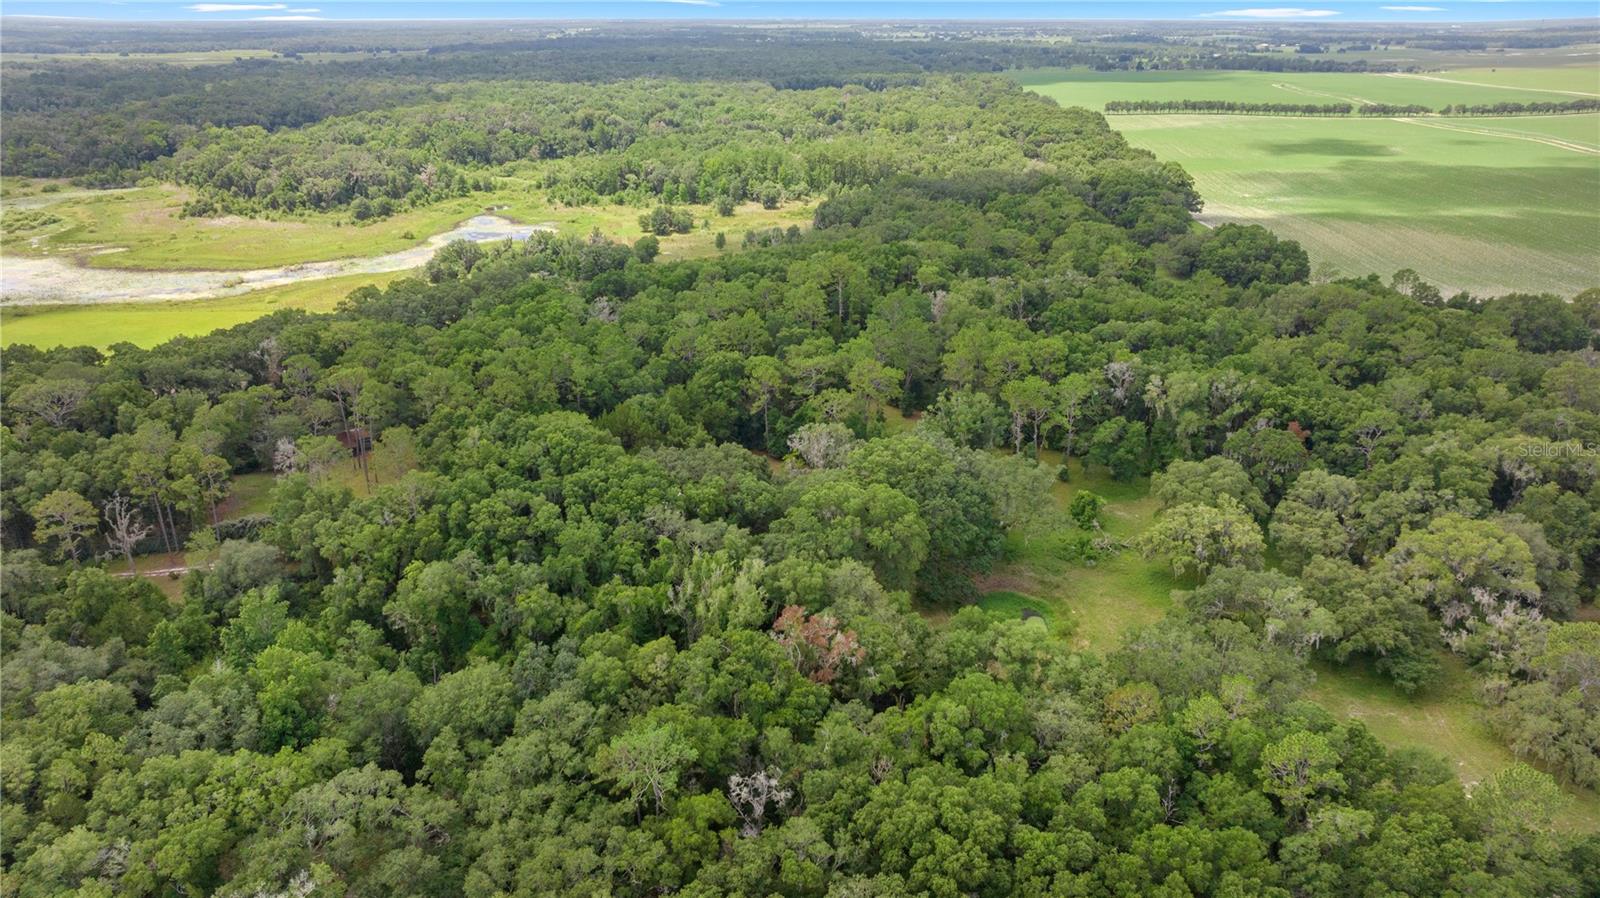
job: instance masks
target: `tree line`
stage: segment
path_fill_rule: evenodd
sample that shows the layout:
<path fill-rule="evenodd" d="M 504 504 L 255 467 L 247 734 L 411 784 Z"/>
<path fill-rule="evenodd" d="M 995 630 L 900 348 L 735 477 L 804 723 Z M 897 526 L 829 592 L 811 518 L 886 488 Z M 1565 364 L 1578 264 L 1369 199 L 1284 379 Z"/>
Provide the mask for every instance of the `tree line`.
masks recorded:
<path fill-rule="evenodd" d="M 1574 114 L 1600 111 L 1600 97 L 1563 101 L 1527 102 L 1501 102 L 1490 104 L 1455 104 L 1434 108 L 1418 104 L 1351 103 L 1333 104 L 1303 104 L 1209 100 L 1112 100 L 1103 104 L 1106 114 L 1224 114 L 1311 117 L 1344 116 L 1501 116 Z"/>
<path fill-rule="evenodd" d="M 1103 104 L 1106 114 L 1154 114 L 1179 113 L 1296 116 L 1311 117 L 1351 115 L 1351 104 L 1311 104 L 1248 102 L 1221 100 L 1112 100 Z"/>

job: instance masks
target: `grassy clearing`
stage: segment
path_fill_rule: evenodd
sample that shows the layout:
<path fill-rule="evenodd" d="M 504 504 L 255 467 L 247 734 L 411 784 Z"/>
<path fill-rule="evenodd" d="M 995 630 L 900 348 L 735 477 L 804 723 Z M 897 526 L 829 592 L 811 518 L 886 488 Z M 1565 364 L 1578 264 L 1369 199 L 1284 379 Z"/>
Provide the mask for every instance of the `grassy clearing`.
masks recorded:
<path fill-rule="evenodd" d="M 254 515 L 267 514 L 271 512 L 272 490 L 278 480 L 272 472 L 261 471 L 235 476 L 232 481 L 230 495 L 219 512 L 222 520 L 229 520 Z"/>
<path fill-rule="evenodd" d="M 230 520 L 253 515 L 271 514 L 272 493 L 278 479 L 271 471 L 261 471 L 237 475 L 232 480 L 230 495 L 220 509 L 220 519 Z M 368 467 L 378 478 L 378 488 L 416 466 L 414 459 L 392 455 L 393 450 L 385 445 L 380 438 L 379 443 L 368 456 Z M 370 496 L 374 492 L 353 459 L 337 465 L 327 474 L 328 482 L 347 488 L 358 497 Z"/>
<path fill-rule="evenodd" d="M 281 309 L 301 309 L 311 312 L 332 311 L 352 290 L 365 285 L 381 286 L 409 272 L 393 272 L 336 277 L 259 290 L 233 297 L 209 300 L 8 307 L 0 308 L 0 347 L 27 343 L 42 348 L 83 345 L 103 349 L 123 341 L 146 349 L 178 336 L 197 336 L 250 321 Z"/>
<path fill-rule="evenodd" d="M 1160 620 L 1171 606 L 1170 591 L 1179 586 L 1163 567 L 1145 561 L 1129 548 L 1089 566 L 1066 554 L 1067 541 L 1077 529 L 1062 512 L 1032 531 L 1008 535 L 1005 562 L 979 582 L 982 606 L 1019 610 L 1026 601 L 1070 632 L 1073 648 L 1105 652 L 1117 646 L 1125 632 Z M 1086 488 L 1110 500 L 1101 516 L 1105 534 L 1122 541 L 1133 537 L 1153 520 L 1157 504 L 1148 497 L 1148 481 L 1117 482 L 1102 471 L 1073 458 L 1069 463 L 1071 480 L 1054 484 L 1053 492 L 1060 510 L 1065 508 L 1075 493 Z M 1053 470 L 1061 463 L 1059 452 L 1044 452 L 1040 462 Z"/>
<path fill-rule="evenodd" d="M 1008 536 L 1006 562 L 980 581 L 981 607 L 1015 618 L 1026 608 L 1035 610 L 1077 650 L 1105 653 L 1119 647 L 1128 631 L 1160 621 L 1172 608 L 1172 592 L 1190 585 L 1175 580 L 1165 568 L 1127 550 L 1090 566 L 1062 556 L 1063 538 L 1074 525 L 1062 515 L 1033 532 Z M 1517 760 L 1484 724 L 1474 693 L 1474 676 L 1456 657 L 1444 657 L 1445 676 L 1435 688 L 1409 697 L 1361 665 L 1316 664 L 1317 682 L 1307 695 L 1339 718 L 1359 719 L 1390 748 L 1417 748 L 1439 753 L 1453 762 L 1460 777 L 1469 787 Z M 1074 458 L 1069 461 L 1070 481 L 1056 484 L 1053 493 L 1061 510 L 1079 490 L 1088 489 L 1110 500 L 1101 515 L 1106 534 L 1126 542 L 1152 523 L 1159 506 L 1148 494 L 1148 480 L 1118 482 L 1104 471 Z M 1572 800 L 1559 819 L 1563 826 L 1578 831 L 1600 831 L 1600 796 L 1588 790 L 1568 789 Z M 1046 452 L 1040 462 L 1053 468 L 1061 463 L 1060 453 Z M 938 624 L 943 615 L 929 615 Z"/>
<path fill-rule="evenodd" d="M 146 578 L 154 585 L 173 603 L 181 600 L 186 572 L 156 573 L 170 569 L 185 567 L 187 563 L 183 552 L 170 553 L 159 553 L 134 556 L 134 567 L 139 576 Z M 107 571 L 117 575 L 125 574 L 127 570 L 127 563 L 119 557 L 108 561 L 105 566 Z"/>
<path fill-rule="evenodd" d="M 30 206 L 61 221 L 40 227 L 6 233 L 0 245 L 9 254 L 67 256 L 90 267 L 150 270 L 253 270 L 327 260 L 376 256 L 410 249 L 474 216 L 490 212 L 525 224 L 546 225 L 567 234 L 583 235 L 597 229 L 611 237 L 631 242 L 641 236 L 638 207 L 616 205 L 570 207 L 551 203 L 529 178 L 500 178 L 496 190 L 445 201 L 376 221 L 358 224 L 341 215 L 324 214 L 274 220 L 231 216 L 219 218 L 183 218 L 180 210 L 193 193 L 172 184 L 106 191 L 67 191 L 54 195 L 29 195 Z M 712 255 L 716 231 L 724 231 L 735 248 L 746 230 L 795 224 L 809 227 L 813 206 L 799 203 L 771 211 L 749 202 L 725 218 L 707 206 L 686 206 L 700 226 L 692 233 L 662 239 L 662 255 L 668 259 Z"/>
<path fill-rule="evenodd" d="M 1053 622 L 1057 619 L 1056 610 L 1051 604 L 1035 598 L 1011 591 L 997 590 L 983 596 L 978 605 L 986 610 L 1006 616 L 1016 617 L 1029 610 L 1048 622 Z"/>
<path fill-rule="evenodd" d="M 1315 263 L 1328 263 L 1345 275 L 1387 274 L 1409 266 L 1445 289 L 1491 295 L 1520 290 L 1571 294 L 1600 282 L 1600 115 L 1446 119 L 1320 119 L 1187 115 L 1118 116 L 1110 121 L 1131 143 L 1184 165 L 1207 202 L 1204 221 L 1258 223 L 1303 243 Z M 1561 93 L 1531 93 L 1520 88 L 1541 84 L 1552 90 L 1582 89 L 1584 69 L 1549 68 L 1487 73 L 1509 82 L 1500 88 L 1387 75 L 1230 72 L 1138 72 L 1038 71 L 1018 74 L 1021 82 L 1062 102 L 1098 108 L 1108 99 L 1179 98 L 1332 102 L 1335 96 L 1430 104 L 1564 98 Z M 1481 71 L 1461 72 L 1462 80 L 1475 80 Z M 1278 83 L 1314 93 L 1297 94 Z M 1427 78 L 1455 78 L 1447 71 Z"/>
<path fill-rule="evenodd" d="M 1318 681 L 1308 695 L 1337 717 L 1359 719 L 1384 745 L 1420 749 L 1443 754 L 1453 762 L 1462 781 L 1471 787 L 1517 760 L 1494 735 L 1483 720 L 1481 707 L 1473 695 L 1473 676 L 1455 656 L 1442 657 L 1446 673 L 1440 684 L 1415 696 L 1406 696 L 1384 679 L 1361 666 L 1317 666 Z M 1600 795 L 1588 790 L 1568 789 L 1572 800 L 1559 819 L 1564 826 L 1579 831 L 1600 831 Z"/>

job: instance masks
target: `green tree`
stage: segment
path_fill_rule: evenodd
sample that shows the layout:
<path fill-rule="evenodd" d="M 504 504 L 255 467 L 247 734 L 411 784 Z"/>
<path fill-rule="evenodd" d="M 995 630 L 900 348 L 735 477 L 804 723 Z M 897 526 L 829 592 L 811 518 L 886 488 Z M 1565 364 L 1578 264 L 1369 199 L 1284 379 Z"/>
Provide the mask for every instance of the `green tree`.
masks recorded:
<path fill-rule="evenodd" d="M 1355 548 L 1359 532 L 1357 517 L 1362 496 L 1357 481 L 1318 469 L 1310 469 L 1300 475 L 1273 512 L 1270 528 L 1274 548 L 1288 570 L 1299 571 L 1314 557 L 1347 558 Z"/>
<path fill-rule="evenodd" d="M 1159 500 L 1165 509 L 1184 504 L 1217 504 L 1220 498 L 1225 496 L 1234 500 L 1259 520 L 1266 519 L 1268 511 L 1265 501 L 1243 467 L 1233 459 L 1218 455 L 1198 461 L 1177 460 L 1172 462 L 1165 471 L 1152 476 L 1151 495 Z"/>
<path fill-rule="evenodd" d="M 33 538 L 40 543 L 54 542 L 59 557 L 78 560 L 86 536 L 93 532 L 97 519 L 93 506 L 79 494 L 66 490 L 55 490 L 34 504 L 30 511 L 36 522 Z"/>
<path fill-rule="evenodd" d="M 910 587 L 929 550 L 929 530 L 914 501 L 901 492 L 883 483 L 865 486 L 836 476 L 816 478 L 803 484 L 795 501 L 773 525 L 768 539 L 776 552 L 821 560 L 854 558 L 870 565 L 885 585 L 897 588 Z"/>
<path fill-rule="evenodd" d="M 1431 521 L 1426 528 L 1404 533 L 1385 560 L 1385 565 L 1404 590 L 1439 613 L 1447 626 L 1455 627 L 1476 615 L 1487 613 L 1498 609 L 1480 607 L 1486 602 L 1537 603 L 1540 594 L 1535 578 L 1534 561 L 1526 542 L 1491 522 L 1470 519 L 1457 514 L 1444 514 Z"/>
<path fill-rule="evenodd" d="M 671 725 L 653 726 L 640 722 L 611 741 L 596 760 L 597 773 L 615 782 L 618 793 L 625 795 L 632 806 L 641 811 L 647 798 L 653 802 L 654 811 L 659 814 L 665 810 L 668 797 L 679 789 L 683 775 L 699 754 Z"/>
<path fill-rule="evenodd" d="M 1099 519 L 1100 513 L 1106 504 L 1105 498 L 1088 490 L 1079 490 L 1073 496 L 1068 508 L 1068 516 L 1083 530 L 1098 530 L 1100 526 Z"/>
<path fill-rule="evenodd" d="M 1320 734 L 1297 730 L 1264 748 L 1261 754 L 1260 776 L 1263 790 L 1277 798 L 1295 821 L 1304 820 L 1308 811 L 1320 797 L 1342 793 L 1347 785 L 1343 774 L 1338 770 L 1339 756 L 1327 739 Z"/>
<path fill-rule="evenodd" d="M 1143 427 L 1122 417 L 1118 416 L 1105 421 L 1095 428 L 1090 438 L 1087 454 L 1088 458 L 1107 467 L 1117 480 L 1131 480 L 1143 470 L 1147 439 Z"/>
<path fill-rule="evenodd" d="M 1172 569 L 1175 576 L 1191 576 L 1203 579 L 1215 568 L 1223 566 L 1260 567 L 1265 546 L 1260 527 L 1238 503 L 1224 496 L 1216 506 L 1193 504 L 1180 505 L 1168 510 L 1138 538 L 1137 545 L 1146 557 L 1163 559 Z"/>

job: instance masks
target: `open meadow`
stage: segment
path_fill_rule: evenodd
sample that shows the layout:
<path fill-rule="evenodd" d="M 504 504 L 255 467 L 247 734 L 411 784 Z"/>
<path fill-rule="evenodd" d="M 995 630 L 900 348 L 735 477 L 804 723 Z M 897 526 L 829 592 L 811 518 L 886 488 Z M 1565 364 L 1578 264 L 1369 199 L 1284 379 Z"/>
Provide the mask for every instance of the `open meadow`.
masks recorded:
<path fill-rule="evenodd" d="M 101 349 L 123 342 L 146 349 L 180 336 L 198 336 L 246 322 L 285 308 L 314 312 L 332 312 L 351 291 L 363 286 L 381 286 L 410 272 L 388 272 L 319 279 L 215 299 L 0 307 L 0 345 L 28 344 L 41 348 L 86 345 Z"/>
<path fill-rule="evenodd" d="M 489 213 L 507 221 L 578 237 L 595 231 L 629 243 L 642 236 L 638 208 L 624 205 L 564 206 L 552 203 L 527 181 L 506 177 L 495 190 L 441 202 L 364 225 L 331 214 L 282 219 L 188 218 L 179 213 L 190 192 L 168 184 L 121 190 L 81 190 L 12 179 L 6 184 L 0 260 L 53 260 L 43 275 L 60 296 L 93 295 L 95 285 L 115 285 L 120 294 L 139 287 L 148 296 L 180 288 L 200 296 L 193 299 L 73 302 L 21 306 L 0 296 L 0 345 L 28 343 L 42 347 L 88 344 L 103 348 L 123 341 L 146 348 L 177 336 L 197 336 L 286 308 L 328 312 L 356 287 L 384 284 L 404 274 L 404 270 L 364 271 L 365 263 L 412 252 L 471 218 Z M 695 230 L 660 238 L 663 259 L 697 258 L 717 253 L 716 234 L 725 233 L 730 250 L 739 246 L 744 231 L 791 226 L 809 228 L 814 204 L 797 202 L 770 210 L 750 201 L 724 217 L 708 206 L 683 206 L 694 215 Z M 238 293 L 224 288 L 236 278 L 214 277 L 220 295 L 211 297 L 187 275 L 198 272 L 258 272 L 276 267 L 275 281 L 296 281 Z M 333 260 L 351 260 L 354 273 L 325 276 L 299 266 Z"/>
<path fill-rule="evenodd" d="M 1206 205 L 1202 221 L 1258 223 L 1302 243 L 1314 262 L 1346 275 L 1388 274 L 1409 266 L 1444 290 L 1489 295 L 1532 290 L 1571 294 L 1600 283 L 1600 114 L 1503 117 L 1308 118 L 1226 115 L 1113 115 L 1109 120 L 1132 144 L 1179 163 L 1193 176 Z M 1600 76 L 1592 66 L 1470 70 L 1422 74 L 1293 73 L 1181 71 L 1138 72 L 1038 71 L 1018 74 L 1021 83 L 1062 103 L 1100 109 L 1111 100 L 1224 100 L 1291 103 L 1480 104 L 1600 96 Z"/>
<path fill-rule="evenodd" d="M 327 260 L 381 255 L 410 249 L 474 216 L 489 213 L 520 223 L 581 236 L 597 229 L 615 239 L 631 241 L 643 235 L 637 219 L 646 209 L 617 204 L 567 206 L 551 202 L 528 176 L 496 178 L 496 189 L 442 201 L 379 220 L 357 223 L 348 216 L 329 213 L 277 218 L 183 217 L 182 205 L 193 196 L 189 190 L 171 185 L 154 185 L 124 190 L 67 190 L 44 194 L 30 184 L 5 191 L 6 211 L 29 213 L 6 224 L 0 249 L 12 255 L 70 257 L 78 264 L 95 268 L 143 270 L 247 270 Z M 663 256 L 692 257 L 713 253 L 715 232 L 725 231 L 732 240 L 747 230 L 810 223 L 812 204 L 792 203 L 772 211 L 748 202 L 724 217 L 707 205 L 683 205 L 695 218 L 694 232 L 661 238 Z"/>

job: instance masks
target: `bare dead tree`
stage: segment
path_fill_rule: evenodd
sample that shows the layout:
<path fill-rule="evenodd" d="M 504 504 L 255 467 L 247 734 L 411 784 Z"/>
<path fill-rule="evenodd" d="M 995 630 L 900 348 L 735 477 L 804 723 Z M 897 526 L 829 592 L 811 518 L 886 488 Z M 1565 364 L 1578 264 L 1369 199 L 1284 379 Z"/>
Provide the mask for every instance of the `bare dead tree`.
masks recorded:
<path fill-rule="evenodd" d="M 102 505 L 102 513 L 107 525 L 107 536 L 109 544 L 123 555 L 131 571 L 137 570 L 133 558 L 133 550 L 151 531 L 151 526 L 144 523 L 137 505 L 129 498 L 118 492 Z"/>
<path fill-rule="evenodd" d="M 727 792 L 730 801 L 742 821 L 741 834 L 746 837 L 755 837 L 761 833 L 764 819 L 770 804 L 781 810 L 792 795 L 792 790 L 781 785 L 781 770 L 770 767 L 748 775 L 735 774 L 729 777 Z"/>

